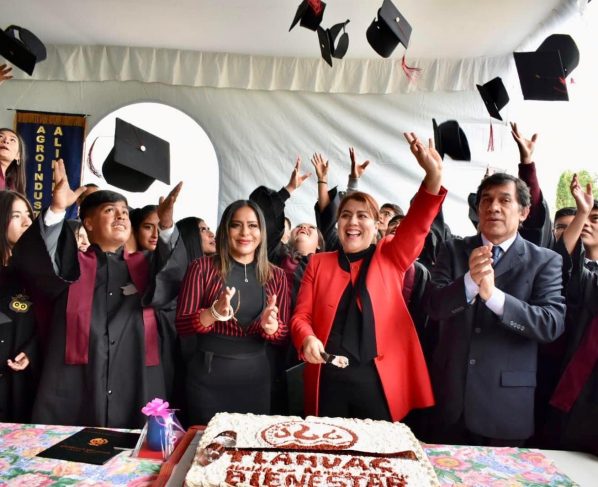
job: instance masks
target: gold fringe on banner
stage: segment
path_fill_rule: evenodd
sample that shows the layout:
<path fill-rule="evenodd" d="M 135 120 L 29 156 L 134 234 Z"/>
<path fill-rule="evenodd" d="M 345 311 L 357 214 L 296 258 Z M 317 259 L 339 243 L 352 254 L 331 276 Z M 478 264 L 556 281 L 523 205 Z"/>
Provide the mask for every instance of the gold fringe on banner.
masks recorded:
<path fill-rule="evenodd" d="M 17 110 L 16 117 L 17 123 L 23 123 L 46 124 L 81 127 L 85 128 L 86 122 L 85 115 L 79 114 L 67 114 L 61 113 L 41 112 L 25 111 Z"/>

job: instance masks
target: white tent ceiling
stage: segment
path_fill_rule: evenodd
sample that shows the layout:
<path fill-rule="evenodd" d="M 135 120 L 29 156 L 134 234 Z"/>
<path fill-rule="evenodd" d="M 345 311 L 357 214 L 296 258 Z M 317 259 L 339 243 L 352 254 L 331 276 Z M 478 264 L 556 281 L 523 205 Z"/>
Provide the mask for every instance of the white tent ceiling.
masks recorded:
<path fill-rule="evenodd" d="M 292 57 L 318 57 L 319 53 L 316 34 L 306 29 L 297 27 L 287 32 L 300 0 L 14 0 L 3 3 L 2 28 L 12 24 L 28 28 L 48 44 L 124 46 L 166 48 L 197 51 Z M 393 0 L 414 28 L 407 55 L 420 58 L 460 58 L 501 55 L 512 51 L 545 20 L 563 0 L 419 0 Z M 383 0 L 328 0 L 322 25 L 327 27 L 350 18 L 347 30 L 351 39 L 347 58 L 373 58 L 378 56 L 367 43 L 365 32 Z M 396 49 L 394 56 L 402 55 L 403 49 Z"/>

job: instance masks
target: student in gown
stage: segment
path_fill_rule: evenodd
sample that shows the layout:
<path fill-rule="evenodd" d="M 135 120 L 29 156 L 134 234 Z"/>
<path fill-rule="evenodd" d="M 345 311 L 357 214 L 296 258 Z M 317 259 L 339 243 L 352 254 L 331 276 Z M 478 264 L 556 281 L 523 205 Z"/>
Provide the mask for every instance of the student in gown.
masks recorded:
<path fill-rule="evenodd" d="M 37 374 L 39 367 L 33 307 L 30 297 L 24 293 L 16 278 L 14 270 L 9 266 L 13 247 L 30 225 L 33 212 L 29 203 L 22 195 L 12 191 L 0 191 L 0 422 L 29 422 L 37 381 Z"/>
<path fill-rule="evenodd" d="M 583 191 L 576 174 L 570 187 L 577 206 L 576 214 L 554 248 L 563 258 L 563 275 L 565 282 L 567 311 L 565 331 L 559 366 L 559 374 L 549 402 L 550 406 L 545 432 L 551 448 L 584 451 L 598 455 L 598 201 L 593 199 L 591 183 Z"/>
<path fill-rule="evenodd" d="M 45 354 L 45 362 L 33 411 L 33 421 L 37 423 L 83 425 L 128 428 L 142 427 L 145 419 L 140 409 L 151 399 L 165 396 L 164 376 L 160 354 L 162 332 L 151 304 L 145 301 L 155 269 L 160 269 L 172 246 L 168 232 L 161 234 L 160 244 L 151 261 L 143 252 L 129 253 L 123 251 L 123 246 L 131 234 L 126 197 L 111 191 L 98 191 L 85 198 L 80 209 L 80 215 L 92 244 L 86 253 L 78 251 L 74 236 L 64 221 L 65 211 L 85 189 L 70 190 L 62 159 L 55 162 L 54 177 L 55 184 L 51 205 L 33 224 L 23 236 L 14 250 L 15 266 L 23 273 L 28 285 L 37 293 L 43 294 L 54 306 Z M 160 205 L 160 226 L 165 229 L 173 229 L 173 206 L 180 189 L 180 183 Z"/>
<path fill-rule="evenodd" d="M 240 199 L 225 208 L 216 236 L 216 254 L 195 259 L 189 266 L 180 291 L 176 321 L 177 329 L 182 338 L 196 336 L 195 349 L 184 354 L 187 370 L 186 382 L 187 408 L 190 424 L 205 424 L 219 411 L 268 414 L 271 406 L 271 373 L 266 351 L 266 342 L 284 344 L 288 336 L 289 295 L 286 278 L 283 271 L 268 262 L 264 216 L 256 203 Z"/>
<path fill-rule="evenodd" d="M 147 205 L 141 208 L 135 209 L 130 211 L 131 230 L 136 242 L 137 250 L 143 250 L 152 252 L 156 250 L 158 244 L 159 228 L 159 218 L 157 210 L 157 205 Z"/>
<path fill-rule="evenodd" d="M 375 201 L 369 194 L 358 192 L 349 194 L 340 203 L 338 215 L 338 236 L 341 246 L 339 251 L 314 254 L 307 265 L 291 324 L 293 343 L 307 364 L 305 370 L 305 413 L 323 416 L 353 417 L 400 421 L 411 409 L 433 405 L 433 397 L 425 361 L 416 331 L 402 296 L 403 275 L 419 254 L 431 224 L 447 192 L 442 186 L 442 161 L 430 139 L 428 148 L 412 133 L 406 135 L 412 152 L 427 174 L 408 212 L 394 236 L 385 237 L 374 245 L 378 227 L 379 211 Z M 325 352 L 349 357 L 349 366 L 343 369 L 326 364 L 321 354 Z"/>
<path fill-rule="evenodd" d="M 25 163 L 26 161 L 24 141 L 16 132 L 8 128 L 0 128 L 0 190 L 9 189 L 20 193 L 24 195 L 26 188 Z"/>

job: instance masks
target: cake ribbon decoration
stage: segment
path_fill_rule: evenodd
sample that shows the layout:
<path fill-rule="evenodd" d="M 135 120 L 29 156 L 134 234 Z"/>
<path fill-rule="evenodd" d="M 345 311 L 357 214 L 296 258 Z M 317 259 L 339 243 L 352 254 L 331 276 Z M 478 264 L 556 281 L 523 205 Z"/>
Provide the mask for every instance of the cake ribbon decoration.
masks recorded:
<path fill-rule="evenodd" d="M 148 416 L 147 429 L 147 442 L 150 449 L 162 452 L 162 457 L 167 458 L 173 451 L 176 444 L 179 439 L 185 432 L 175 415 L 175 410 L 170 408 L 168 402 L 159 398 L 155 398 L 142 408 L 142 413 Z"/>

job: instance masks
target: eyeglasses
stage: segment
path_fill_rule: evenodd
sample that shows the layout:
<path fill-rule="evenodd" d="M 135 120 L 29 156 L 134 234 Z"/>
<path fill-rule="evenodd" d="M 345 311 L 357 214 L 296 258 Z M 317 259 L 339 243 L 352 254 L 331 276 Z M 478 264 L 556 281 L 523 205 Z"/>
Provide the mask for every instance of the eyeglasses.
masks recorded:
<path fill-rule="evenodd" d="M 395 213 L 391 211 L 387 210 L 382 210 L 379 212 L 381 216 L 390 217 L 396 216 L 395 215 Z"/>

